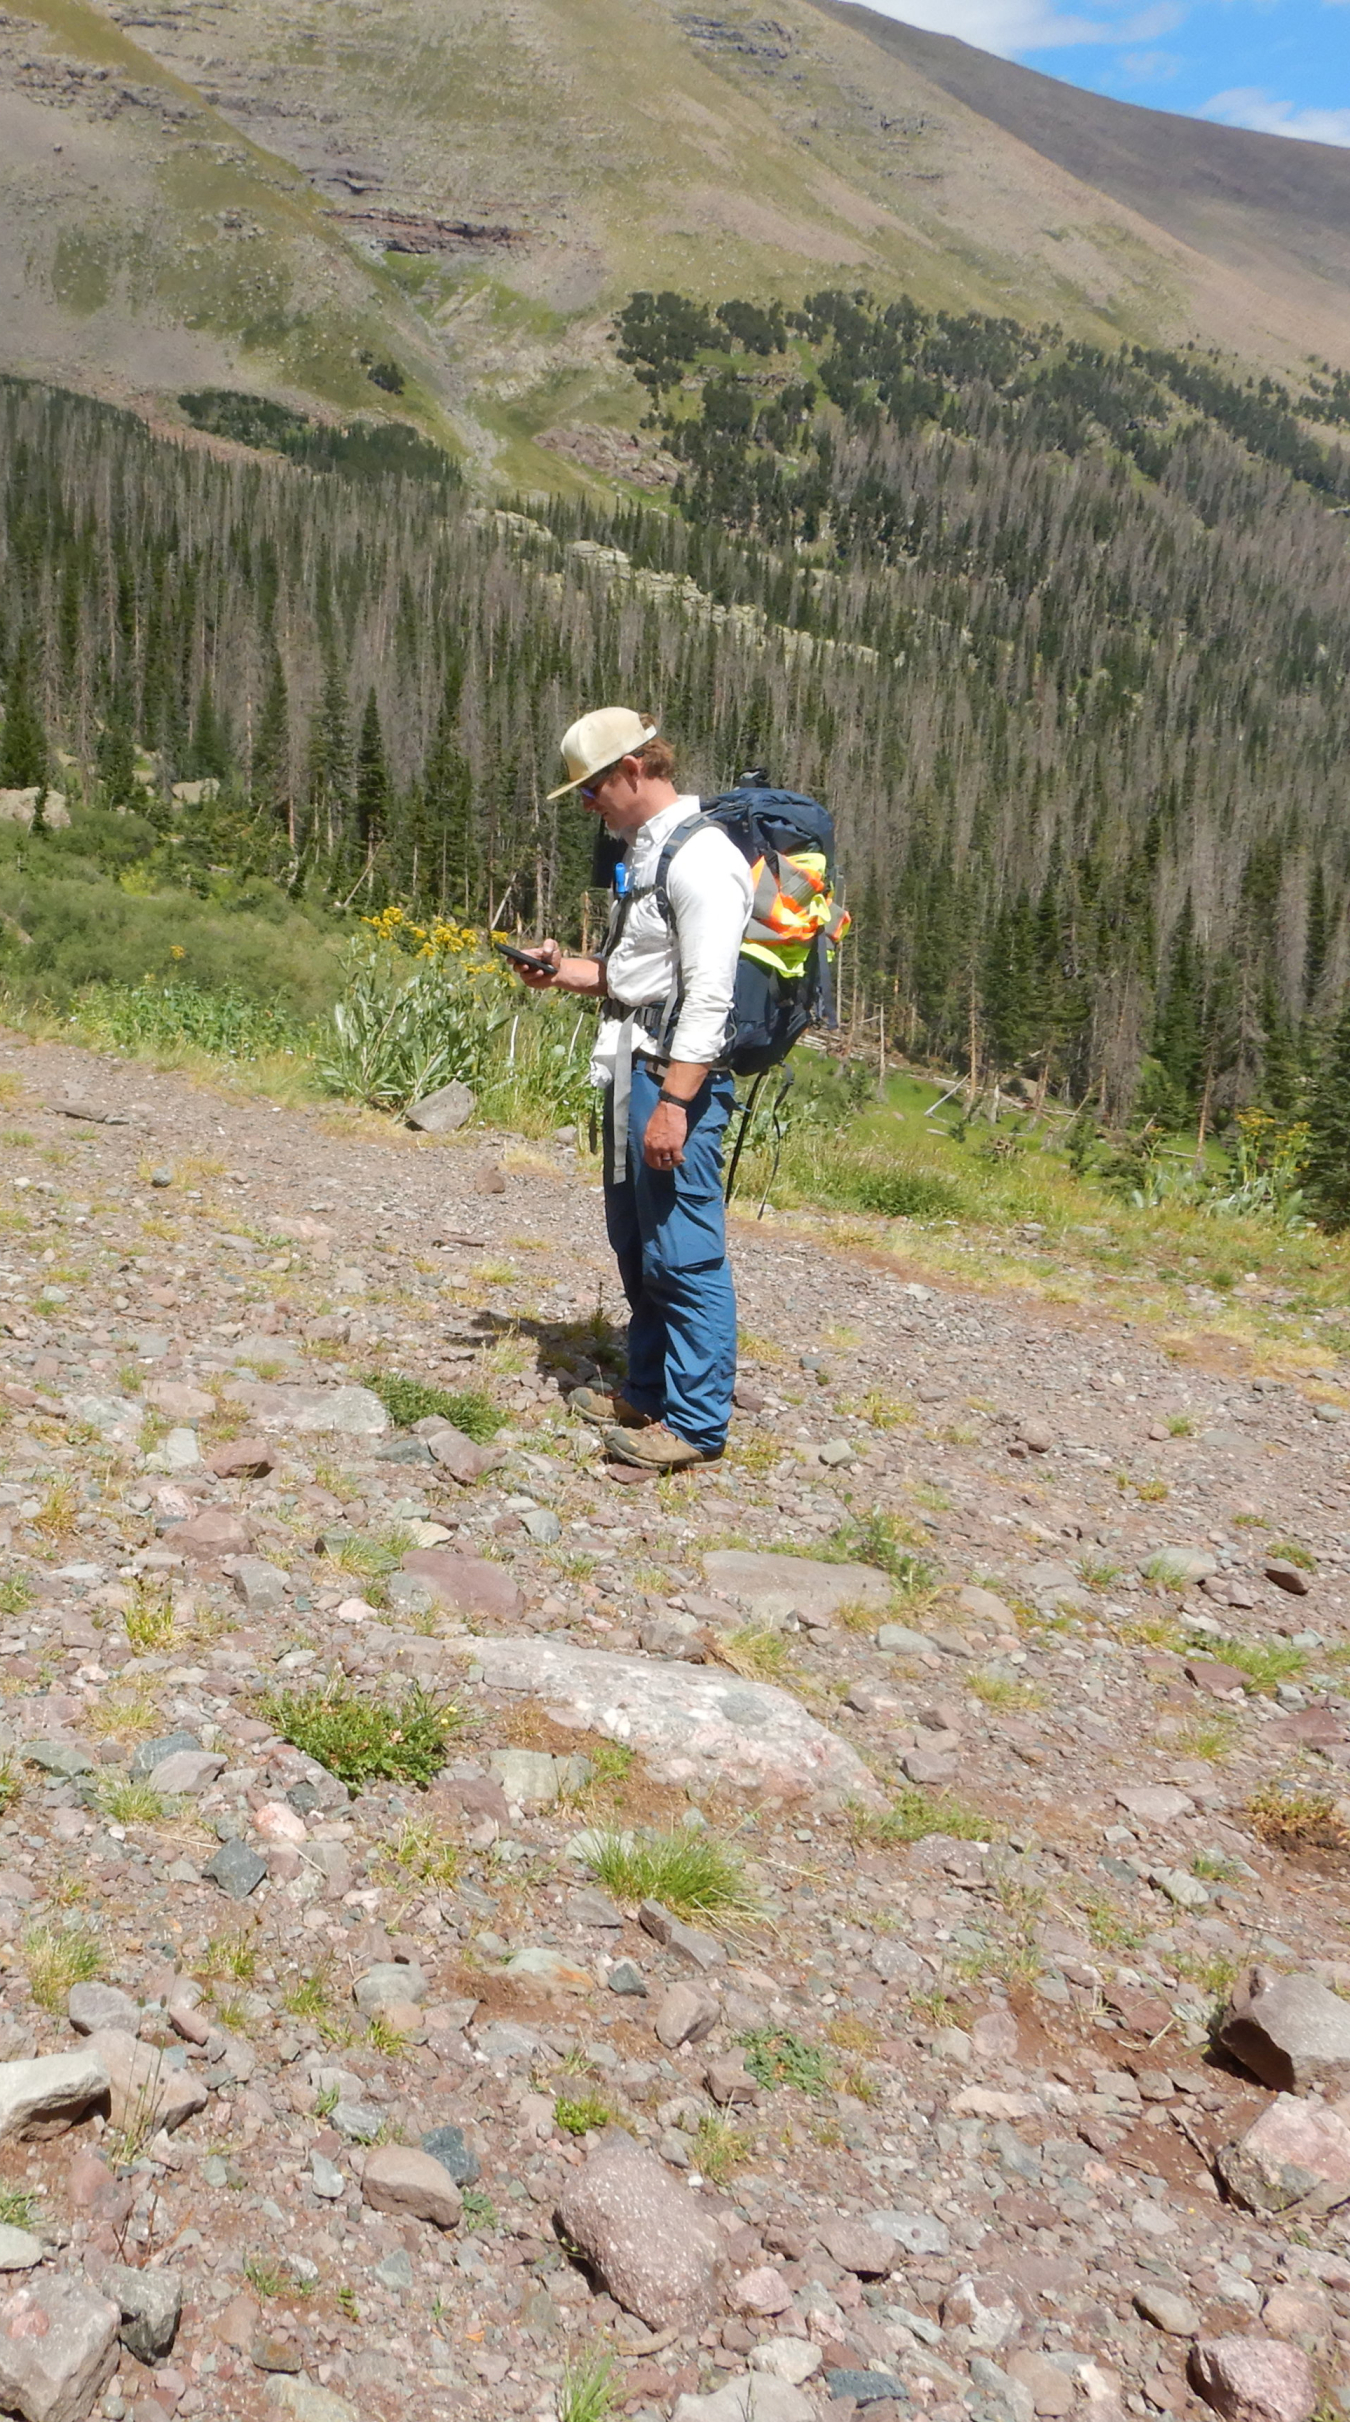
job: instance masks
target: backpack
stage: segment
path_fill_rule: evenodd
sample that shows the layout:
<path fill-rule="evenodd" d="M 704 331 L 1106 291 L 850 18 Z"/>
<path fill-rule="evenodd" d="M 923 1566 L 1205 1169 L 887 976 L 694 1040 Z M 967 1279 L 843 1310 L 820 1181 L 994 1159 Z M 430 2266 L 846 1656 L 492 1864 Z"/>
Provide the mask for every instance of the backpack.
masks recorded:
<path fill-rule="evenodd" d="M 667 925 L 673 921 L 668 892 L 669 866 L 686 841 L 707 824 L 720 825 L 748 862 L 755 883 L 751 917 L 741 949 L 721 1065 L 736 1075 L 759 1075 L 783 1061 L 809 1026 L 836 1027 L 832 966 L 833 950 L 849 927 L 849 913 L 835 906 L 834 820 L 820 804 L 804 796 L 767 787 L 744 785 L 711 799 L 665 842 L 649 888 Z M 672 1031 L 679 1004 L 666 1020 Z"/>

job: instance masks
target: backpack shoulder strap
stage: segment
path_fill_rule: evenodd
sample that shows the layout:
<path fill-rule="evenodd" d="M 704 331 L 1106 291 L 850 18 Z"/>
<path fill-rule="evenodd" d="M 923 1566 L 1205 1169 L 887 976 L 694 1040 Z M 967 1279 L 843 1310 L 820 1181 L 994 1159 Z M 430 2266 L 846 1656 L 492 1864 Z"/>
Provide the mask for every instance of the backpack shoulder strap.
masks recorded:
<path fill-rule="evenodd" d="M 669 835 L 660 852 L 651 883 L 629 897 L 648 896 L 653 898 L 665 924 L 669 927 L 672 923 L 668 886 L 669 869 L 675 857 L 690 838 L 705 825 L 705 820 L 701 806 Z"/>

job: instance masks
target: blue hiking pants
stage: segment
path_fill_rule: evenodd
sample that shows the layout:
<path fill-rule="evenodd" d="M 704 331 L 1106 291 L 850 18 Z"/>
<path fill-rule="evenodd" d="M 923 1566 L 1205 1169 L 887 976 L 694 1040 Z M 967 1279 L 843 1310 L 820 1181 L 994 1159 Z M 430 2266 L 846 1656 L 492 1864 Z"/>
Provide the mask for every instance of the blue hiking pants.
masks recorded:
<path fill-rule="evenodd" d="M 734 1082 L 724 1074 L 707 1077 L 690 1110 L 682 1167 L 668 1171 L 651 1169 L 643 1159 L 643 1140 L 662 1082 L 645 1057 L 635 1055 L 632 1065 L 627 1170 L 622 1181 L 605 1185 L 607 1232 L 630 1308 L 628 1372 L 622 1393 L 634 1407 L 666 1423 L 674 1434 L 712 1454 L 722 1451 L 729 1426 L 736 1364 L 736 1304 L 726 1251 L 722 1177 L 722 1141 L 734 1100 Z M 612 1132 L 613 1088 L 604 1104 L 607 1135 Z"/>

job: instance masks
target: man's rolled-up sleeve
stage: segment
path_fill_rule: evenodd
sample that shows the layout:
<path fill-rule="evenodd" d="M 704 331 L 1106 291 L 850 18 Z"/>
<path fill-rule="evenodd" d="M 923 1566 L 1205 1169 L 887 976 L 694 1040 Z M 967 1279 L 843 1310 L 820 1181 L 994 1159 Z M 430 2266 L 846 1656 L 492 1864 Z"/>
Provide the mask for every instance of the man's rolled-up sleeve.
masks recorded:
<path fill-rule="evenodd" d="M 711 1066 L 721 1057 L 734 988 L 738 956 L 749 919 L 753 897 L 750 870 L 734 845 L 721 832 L 709 832 L 686 844 L 671 864 L 668 887 L 681 971 L 682 1003 L 669 1051 L 673 1060 Z"/>

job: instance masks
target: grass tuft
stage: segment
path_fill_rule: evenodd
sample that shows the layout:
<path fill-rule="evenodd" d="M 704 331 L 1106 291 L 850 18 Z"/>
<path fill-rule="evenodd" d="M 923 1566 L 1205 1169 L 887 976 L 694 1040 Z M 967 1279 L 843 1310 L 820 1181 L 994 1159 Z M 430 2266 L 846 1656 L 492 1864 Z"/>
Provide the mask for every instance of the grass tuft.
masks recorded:
<path fill-rule="evenodd" d="M 1350 1829 L 1339 1814 L 1333 1795 L 1270 1781 L 1260 1786 L 1246 1804 L 1245 1814 L 1255 1834 L 1269 1846 L 1288 1852 L 1312 1849 L 1343 1853 L 1350 1849 Z"/>
<path fill-rule="evenodd" d="M 568 2362 L 564 2367 L 557 2400 L 558 2422 L 606 2422 L 622 2396 L 622 2385 L 613 2356 L 607 2348 L 599 2347 Z"/>
<path fill-rule="evenodd" d="M 24 1963 L 34 2001 L 53 2014 L 63 2009 L 72 1986 L 97 1978 L 102 1964 L 101 1946 L 93 1935 L 75 1928 L 59 1929 L 40 1923 L 29 1928 L 23 1938 Z"/>
<path fill-rule="evenodd" d="M 745 2050 L 745 2067 L 763 2089 L 787 2085 L 813 2097 L 829 2090 L 834 2081 L 835 2065 L 827 2050 L 811 2046 L 793 2032 L 781 2029 L 752 2030 L 739 2039 Z"/>
<path fill-rule="evenodd" d="M 681 1918 L 731 1926 L 755 1923 L 763 1916 L 762 1904 L 735 1852 L 705 1831 L 681 1826 L 671 1830 L 630 1835 L 610 1831 L 598 1835 L 587 1860 L 601 1884 L 618 1899 L 632 1903 L 653 1898 Z"/>
<path fill-rule="evenodd" d="M 167 1814 L 167 1804 L 162 1795 L 145 1779 L 129 1777 L 105 1783 L 100 1794 L 100 1809 L 105 1816 L 120 1824 L 155 1824 Z"/>
<path fill-rule="evenodd" d="M 573 2136 L 580 2136 L 607 2126 L 614 2115 L 609 2106 L 594 2093 L 578 2097 L 558 2097 L 554 2105 L 554 2123 L 565 2132 Z"/>
<path fill-rule="evenodd" d="M 408 1782 L 425 1788 L 442 1768 L 450 1741 L 462 1721 L 454 1703 L 437 1699 L 420 1686 L 412 1687 L 398 1706 L 363 1698 L 344 1681 L 321 1687 L 268 1694 L 259 1704 L 260 1715 L 275 1731 L 343 1781 L 353 1793 L 376 1779 Z"/>
<path fill-rule="evenodd" d="M 854 1838 L 883 1847 L 913 1843 L 937 1835 L 969 1840 L 989 1840 L 995 1830 L 988 1818 L 955 1796 L 933 1796 L 919 1786 L 903 1786 L 889 1809 L 880 1813 L 855 1806 L 851 1813 Z"/>
<path fill-rule="evenodd" d="M 439 1415 L 478 1444 L 489 1444 L 506 1419 L 485 1390 L 451 1393 L 403 1376 L 370 1371 L 364 1374 L 362 1383 L 377 1396 L 398 1428 L 411 1428 L 417 1421 Z"/>
<path fill-rule="evenodd" d="M 721 2113 L 705 2112 L 700 2116 L 693 2143 L 693 2163 L 708 2182 L 720 2186 L 748 2159 L 753 2148 L 752 2136 Z"/>

